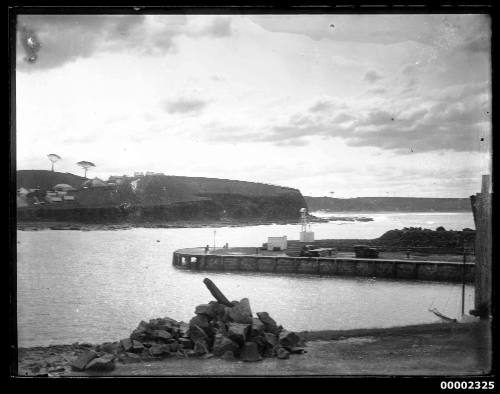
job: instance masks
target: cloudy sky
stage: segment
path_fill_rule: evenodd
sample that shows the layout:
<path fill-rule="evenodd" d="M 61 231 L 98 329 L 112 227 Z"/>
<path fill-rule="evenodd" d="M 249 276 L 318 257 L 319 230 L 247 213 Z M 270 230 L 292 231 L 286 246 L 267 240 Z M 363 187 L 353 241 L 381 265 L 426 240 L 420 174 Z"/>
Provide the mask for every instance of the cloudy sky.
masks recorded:
<path fill-rule="evenodd" d="M 255 181 L 299 188 L 304 195 L 344 197 L 371 196 L 466 197 L 480 191 L 480 175 L 491 172 L 491 96 L 490 19 L 483 15 L 102 15 L 87 16 L 61 15 L 20 15 L 18 21 L 16 89 L 17 127 L 17 169 L 51 169 L 47 154 L 56 153 L 64 159 L 56 164 L 56 171 L 84 174 L 75 163 L 83 159 L 96 163 L 88 177 L 131 174 L 135 171 L 154 171 L 174 175 L 201 176 Z"/>

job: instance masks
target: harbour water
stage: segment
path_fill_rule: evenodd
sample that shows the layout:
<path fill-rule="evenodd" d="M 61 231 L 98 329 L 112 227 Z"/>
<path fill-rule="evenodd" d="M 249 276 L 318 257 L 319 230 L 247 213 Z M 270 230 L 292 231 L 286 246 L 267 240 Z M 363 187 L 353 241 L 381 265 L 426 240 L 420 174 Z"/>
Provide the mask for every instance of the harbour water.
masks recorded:
<path fill-rule="evenodd" d="M 461 301 L 461 285 L 442 283 L 399 281 L 363 278 L 321 277 L 314 275 L 287 275 L 256 273 L 190 272 L 175 269 L 172 265 L 172 254 L 175 249 L 207 245 L 256 246 L 266 242 L 268 236 L 287 235 L 289 239 L 298 239 L 299 225 L 265 225 L 242 227 L 158 229 L 139 228 L 111 231 L 65 231 L 63 230 L 17 231 L 17 300 L 18 342 L 20 347 L 81 342 L 115 341 L 128 336 L 140 321 L 162 316 L 188 321 L 193 315 L 195 306 L 210 300 L 211 296 L 201 280 L 209 276 L 232 301 L 248 297 L 254 312 L 267 311 L 283 326 L 291 330 L 307 330 L 385 327 L 434 322 L 439 319 L 427 310 L 433 306 L 447 316 L 459 317 Z M 314 224 L 312 228 L 317 238 L 374 238 L 393 228 L 414 227 L 455 229 L 474 228 L 472 213 L 339 213 L 334 216 L 371 216 L 375 221 L 365 222 L 340 221 Z M 466 311 L 473 307 L 473 287 L 466 285 Z"/>

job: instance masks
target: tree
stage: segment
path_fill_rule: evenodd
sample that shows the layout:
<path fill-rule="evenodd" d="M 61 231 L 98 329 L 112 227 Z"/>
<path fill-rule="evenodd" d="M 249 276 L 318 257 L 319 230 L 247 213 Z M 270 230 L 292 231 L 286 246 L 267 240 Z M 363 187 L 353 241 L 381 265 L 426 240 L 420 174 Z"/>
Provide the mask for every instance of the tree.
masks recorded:
<path fill-rule="evenodd" d="M 62 159 L 59 155 L 55 154 L 51 154 L 47 155 L 47 156 L 49 160 L 50 160 L 52 164 L 51 169 L 52 173 L 54 170 L 54 163 Z"/>
<path fill-rule="evenodd" d="M 87 161 L 81 161 L 76 164 L 78 165 L 84 169 L 84 176 L 86 179 L 86 174 L 88 169 L 91 167 L 95 167 L 95 164 L 91 162 Z"/>

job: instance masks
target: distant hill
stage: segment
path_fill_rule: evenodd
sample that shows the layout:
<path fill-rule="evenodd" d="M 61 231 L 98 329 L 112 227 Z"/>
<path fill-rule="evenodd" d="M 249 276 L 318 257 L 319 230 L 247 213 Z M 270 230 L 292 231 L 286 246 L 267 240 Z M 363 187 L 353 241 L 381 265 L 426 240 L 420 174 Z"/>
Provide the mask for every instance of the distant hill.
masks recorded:
<path fill-rule="evenodd" d="M 86 179 L 82 177 L 69 173 L 54 172 L 46 170 L 19 170 L 17 173 L 17 188 L 23 187 L 28 189 L 33 188 L 50 189 L 57 184 L 68 184 L 76 188 L 81 186 L 81 185 Z"/>
<path fill-rule="evenodd" d="M 24 170 L 17 173 L 17 187 L 49 189 L 59 183 L 66 183 L 79 189 L 71 193 L 76 197 L 71 203 L 60 203 L 45 204 L 41 207 L 32 206 L 20 213 L 19 217 L 35 220 L 39 217 L 70 221 L 72 216 L 79 219 L 94 216 L 96 220 L 105 216 L 107 221 L 118 217 L 122 220 L 157 220 L 208 219 L 212 220 L 229 219 L 251 220 L 256 219 L 299 219 L 299 209 L 307 205 L 299 190 L 291 188 L 244 181 L 211 178 L 157 175 L 148 175 L 140 177 L 128 177 L 122 184 L 114 186 L 80 188 L 85 179 L 72 174 L 38 170 Z"/>
<path fill-rule="evenodd" d="M 310 211 L 317 211 L 321 210 L 334 212 L 363 211 L 368 212 L 391 211 L 416 212 L 430 212 L 434 211 L 439 212 L 471 211 L 470 199 L 464 198 L 424 198 L 402 197 L 361 197 L 344 199 L 327 197 L 312 197 L 306 196 L 304 197 Z"/>

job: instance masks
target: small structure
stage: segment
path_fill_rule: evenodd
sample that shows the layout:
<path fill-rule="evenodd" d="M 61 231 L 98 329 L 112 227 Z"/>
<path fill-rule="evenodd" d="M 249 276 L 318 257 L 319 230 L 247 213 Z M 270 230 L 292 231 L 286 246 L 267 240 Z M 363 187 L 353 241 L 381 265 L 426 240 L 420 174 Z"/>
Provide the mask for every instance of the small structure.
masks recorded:
<path fill-rule="evenodd" d="M 301 215 L 301 223 L 300 242 L 314 242 L 314 232 L 310 231 L 310 224 L 309 227 L 309 231 L 307 231 L 308 224 L 307 217 L 307 208 L 302 208 L 300 209 Z"/>
<path fill-rule="evenodd" d="M 287 239 L 286 235 L 281 237 L 268 237 L 267 248 L 268 251 L 279 251 L 286 250 L 287 248 Z"/>
<path fill-rule="evenodd" d="M 58 184 L 53 187 L 53 189 L 54 191 L 59 192 L 65 192 L 77 190 L 74 187 L 68 184 Z"/>
<path fill-rule="evenodd" d="M 109 186 L 107 183 L 100 179 L 96 177 L 94 179 L 85 181 L 82 186 L 85 187 L 105 187 Z"/>

